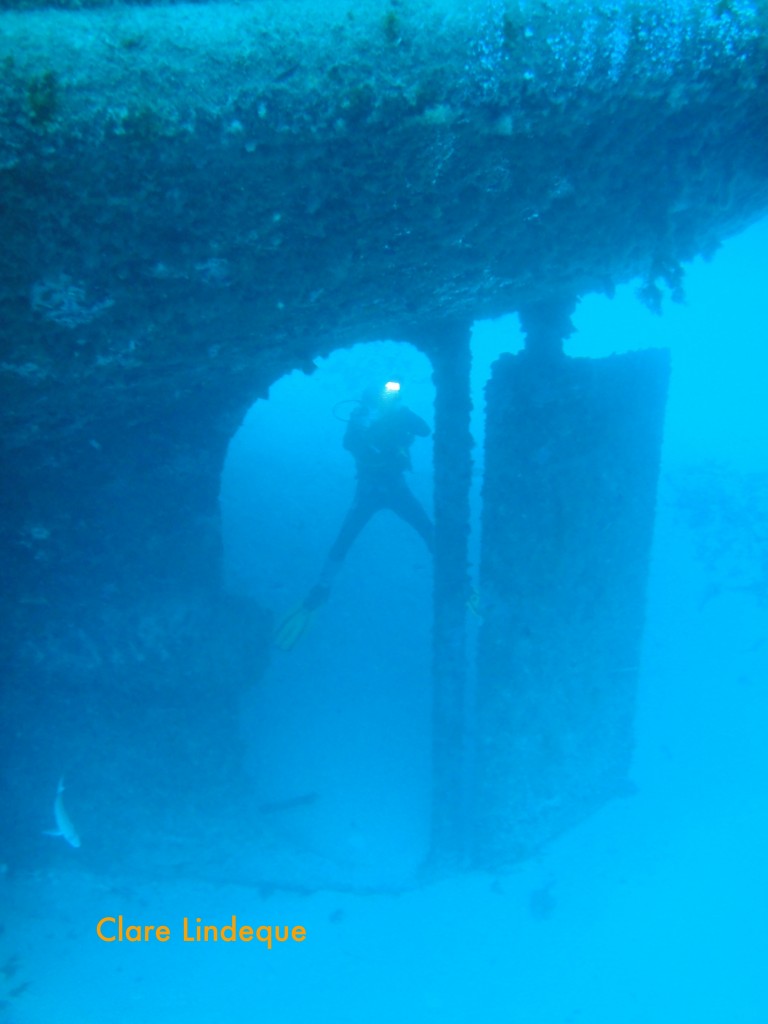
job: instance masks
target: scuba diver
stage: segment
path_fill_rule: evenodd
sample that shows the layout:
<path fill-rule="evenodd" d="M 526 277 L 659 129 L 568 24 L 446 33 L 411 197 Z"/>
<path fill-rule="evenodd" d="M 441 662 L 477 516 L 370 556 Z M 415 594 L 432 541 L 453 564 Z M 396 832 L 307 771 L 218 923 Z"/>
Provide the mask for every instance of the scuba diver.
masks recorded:
<path fill-rule="evenodd" d="M 433 523 L 406 483 L 404 473 L 412 468 L 409 450 L 416 437 L 428 437 L 431 432 L 425 421 L 401 403 L 399 382 L 389 380 L 384 387 L 368 388 L 350 416 L 342 444 L 355 458 L 357 473 L 356 489 L 351 507 L 329 552 L 317 582 L 300 606 L 282 621 L 275 634 L 275 645 L 286 651 L 293 648 L 305 631 L 315 610 L 328 600 L 332 584 L 351 546 L 372 517 L 382 509 L 390 509 L 418 532 L 432 554 L 434 539 Z"/>

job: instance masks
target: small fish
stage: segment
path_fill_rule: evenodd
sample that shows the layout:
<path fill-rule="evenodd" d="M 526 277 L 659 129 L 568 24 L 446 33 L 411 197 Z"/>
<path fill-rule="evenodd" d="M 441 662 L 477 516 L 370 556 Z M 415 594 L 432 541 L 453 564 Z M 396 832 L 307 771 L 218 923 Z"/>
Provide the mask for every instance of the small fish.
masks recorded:
<path fill-rule="evenodd" d="M 541 921 L 545 920 L 551 917 L 557 905 L 556 899 L 553 893 L 555 883 L 554 879 L 550 879 L 542 885 L 530 893 L 528 903 L 529 910 L 532 916 Z"/>
<path fill-rule="evenodd" d="M 286 799 L 267 802 L 260 804 L 258 809 L 261 814 L 271 814 L 280 813 L 298 808 L 313 805 L 319 798 L 318 792 L 311 792 Z"/>
<path fill-rule="evenodd" d="M 289 66 L 275 76 L 273 80 L 275 82 L 282 82 L 287 80 L 293 76 L 299 69 L 302 66 L 298 62 Z"/>
<path fill-rule="evenodd" d="M 54 814 L 57 828 L 54 830 L 46 830 L 44 834 L 53 836 L 62 837 L 74 848 L 79 848 L 81 844 L 80 838 L 63 803 L 64 781 L 62 777 L 59 781 L 54 806 Z"/>

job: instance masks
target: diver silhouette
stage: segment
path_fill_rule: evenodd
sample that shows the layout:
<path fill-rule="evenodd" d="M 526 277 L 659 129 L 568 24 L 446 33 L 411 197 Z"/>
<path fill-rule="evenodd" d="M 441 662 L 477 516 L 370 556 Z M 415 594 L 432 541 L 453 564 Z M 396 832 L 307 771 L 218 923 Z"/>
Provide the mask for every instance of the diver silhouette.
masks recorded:
<path fill-rule="evenodd" d="M 275 644 L 284 650 L 290 650 L 298 641 L 308 626 L 312 613 L 328 599 L 333 582 L 354 542 L 371 518 L 380 510 L 389 509 L 415 529 L 432 553 L 434 541 L 434 526 L 428 515 L 409 488 L 404 475 L 411 467 L 410 449 L 416 437 L 429 437 L 431 432 L 426 422 L 402 403 L 399 383 L 390 380 L 385 386 L 367 389 L 350 416 L 342 444 L 355 457 L 357 480 L 352 504 L 330 549 L 317 582 L 300 606 L 282 621 L 275 635 Z"/>

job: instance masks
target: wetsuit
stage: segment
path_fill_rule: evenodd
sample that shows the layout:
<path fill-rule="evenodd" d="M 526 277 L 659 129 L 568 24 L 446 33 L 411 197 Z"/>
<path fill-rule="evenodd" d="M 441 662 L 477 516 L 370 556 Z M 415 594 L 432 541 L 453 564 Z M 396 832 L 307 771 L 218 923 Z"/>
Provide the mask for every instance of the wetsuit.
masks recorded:
<path fill-rule="evenodd" d="M 350 420 L 344 439 L 344 445 L 355 457 L 357 468 L 357 485 L 353 502 L 329 555 L 334 561 L 341 561 L 346 555 L 354 541 L 373 515 L 382 509 L 388 508 L 414 528 L 432 551 L 434 529 L 428 515 L 407 486 L 404 473 L 412 468 L 409 450 L 415 436 L 427 437 L 431 433 L 429 427 L 420 417 L 404 406 L 397 406 L 378 414 L 369 412 L 367 408 L 356 409 Z"/>
<path fill-rule="evenodd" d="M 332 581 L 354 541 L 372 517 L 381 509 L 390 509 L 418 532 L 432 553 L 434 540 L 434 527 L 429 517 L 406 483 L 404 473 L 412 468 L 409 450 L 416 436 L 427 437 L 431 432 L 426 422 L 405 406 L 394 404 L 373 409 L 363 404 L 352 413 L 344 438 L 344 446 L 355 458 L 357 469 L 357 483 L 352 505 L 331 548 L 319 581 L 304 603 L 308 608 L 317 607 L 327 599 Z"/>

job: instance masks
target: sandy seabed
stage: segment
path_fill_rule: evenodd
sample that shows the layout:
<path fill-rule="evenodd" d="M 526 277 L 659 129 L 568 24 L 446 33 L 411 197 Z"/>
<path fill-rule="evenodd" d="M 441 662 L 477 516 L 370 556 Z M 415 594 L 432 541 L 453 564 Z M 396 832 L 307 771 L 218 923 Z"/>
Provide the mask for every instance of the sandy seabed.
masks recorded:
<path fill-rule="evenodd" d="M 408 1022 L 517 1021 L 529 1024 L 662 1024 L 684 1020 L 737 1024 L 764 1024 L 768 1017 L 765 965 L 768 900 L 764 803 L 758 790 L 703 790 L 684 801 L 673 786 L 618 801 L 556 843 L 538 859 L 501 875 L 471 873 L 398 895 L 355 895 L 326 891 L 308 895 L 184 881 L 155 883 L 90 876 L 76 866 L 76 852 L 62 846 L 61 868 L 42 875 L 3 878 L 3 931 L 0 941 L 2 1024 L 140 1024 L 261 1021 Z M 303 926 L 308 934 L 302 943 L 183 942 L 182 918 L 213 924 L 229 924 L 234 913 L 242 924 Z M 102 942 L 95 932 L 99 919 L 121 914 L 127 922 L 169 925 L 169 942 Z"/>

